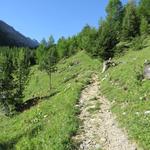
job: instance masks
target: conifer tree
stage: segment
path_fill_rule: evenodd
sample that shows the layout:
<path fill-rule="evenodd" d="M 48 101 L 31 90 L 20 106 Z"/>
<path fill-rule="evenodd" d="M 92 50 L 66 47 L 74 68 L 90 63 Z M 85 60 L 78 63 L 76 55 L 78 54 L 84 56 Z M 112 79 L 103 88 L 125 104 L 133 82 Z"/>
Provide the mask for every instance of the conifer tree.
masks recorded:
<path fill-rule="evenodd" d="M 125 15 L 123 19 L 122 32 L 122 38 L 125 40 L 131 39 L 132 38 L 139 34 L 139 18 L 137 12 L 136 2 L 134 0 L 130 0 L 126 6 L 125 9 Z"/>
<path fill-rule="evenodd" d="M 150 0 L 140 0 L 139 3 L 139 14 L 141 17 L 145 17 L 145 18 L 148 22 L 150 25 Z"/>
<path fill-rule="evenodd" d="M 101 21 L 101 22 L 98 33 L 98 39 L 96 44 L 97 46 L 98 52 L 100 57 L 105 60 L 111 57 L 113 57 L 114 53 L 114 49 L 115 45 L 119 42 L 121 33 L 121 27 L 123 15 L 123 8 L 122 4 L 120 0 L 110 0 L 107 7 L 106 8 L 107 16 L 105 21 Z"/>
<path fill-rule="evenodd" d="M 106 20 L 110 25 L 114 33 L 112 33 L 116 35 L 116 39 L 119 39 L 120 37 L 122 23 L 123 15 L 123 8 L 122 4 L 120 0 L 109 0 L 109 2 L 106 8 L 107 15 Z"/>
<path fill-rule="evenodd" d="M 40 69 L 44 68 L 43 67 L 43 65 L 45 53 L 47 53 L 47 47 L 46 49 L 45 45 L 41 44 L 40 45 L 36 50 L 36 55 L 35 53 L 36 57 L 36 62 L 39 66 Z"/>
<path fill-rule="evenodd" d="M 141 36 L 142 35 L 146 35 L 149 34 L 149 28 L 150 30 L 149 25 L 147 19 L 145 17 L 141 17 L 140 31 Z"/>
<path fill-rule="evenodd" d="M 97 40 L 97 44 L 98 54 L 100 57 L 101 58 L 104 60 L 106 60 L 110 58 L 111 57 L 113 57 L 114 53 L 114 49 L 113 49 L 117 42 L 116 39 L 115 41 L 116 36 L 117 35 L 113 34 L 113 30 L 110 25 L 107 21 L 102 21 L 100 26 L 98 34 L 99 34 L 99 36 Z"/>
<path fill-rule="evenodd" d="M 25 49 L 22 48 L 18 50 L 16 57 L 17 57 L 16 60 L 15 73 L 16 79 L 15 78 L 16 86 L 16 92 L 17 90 L 15 97 L 15 102 L 16 104 L 14 105 L 17 105 L 21 103 L 22 101 L 23 96 L 23 92 L 26 82 L 29 72 L 29 60 L 27 58 L 27 51 L 29 50 Z"/>
<path fill-rule="evenodd" d="M 14 103 L 14 99 L 13 101 L 14 95 L 14 91 L 13 91 L 15 87 L 13 80 L 14 79 L 13 76 L 14 67 L 13 66 L 12 57 L 11 53 L 7 50 L 7 47 L 4 52 L 0 54 L 0 102 L 3 107 L 3 109 L 7 116 L 8 115 L 9 115 L 11 111 L 11 109 L 10 105 L 13 105 Z"/>
<path fill-rule="evenodd" d="M 54 45 L 55 41 L 52 35 L 51 35 L 48 40 L 47 45 L 47 47 L 50 47 Z"/>
<path fill-rule="evenodd" d="M 95 28 L 91 27 L 88 25 L 86 25 L 82 30 L 78 36 L 78 41 L 77 39 L 78 43 L 79 49 L 84 50 L 92 54 L 93 56 L 95 53 L 95 47 L 96 43 L 94 42 L 96 42 L 97 34 L 97 30 Z"/>
<path fill-rule="evenodd" d="M 68 45 L 68 56 L 70 56 L 74 54 L 78 51 L 79 48 L 78 43 L 77 36 L 72 36 L 74 37 L 70 37 L 67 39 Z"/>
<path fill-rule="evenodd" d="M 64 38 L 66 37 L 61 37 L 58 41 L 57 46 L 57 50 L 59 57 L 59 59 L 62 59 L 63 57 L 67 57 L 69 52 L 68 49 L 68 44 L 66 39 Z"/>
<path fill-rule="evenodd" d="M 45 38 L 42 39 L 40 44 L 45 46 L 46 48 L 48 45 L 48 44 Z"/>
<path fill-rule="evenodd" d="M 52 86 L 52 73 L 54 69 L 57 59 L 58 55 L 57 56 L 56 46 L 54 45 L 52 46 L 51 47 L 48 51 L 49 52 L 45 53 L 44 61 L 43 66 L 43 68 L 47 73 L 49 77 L 49 90 L 51 90 Z"/>

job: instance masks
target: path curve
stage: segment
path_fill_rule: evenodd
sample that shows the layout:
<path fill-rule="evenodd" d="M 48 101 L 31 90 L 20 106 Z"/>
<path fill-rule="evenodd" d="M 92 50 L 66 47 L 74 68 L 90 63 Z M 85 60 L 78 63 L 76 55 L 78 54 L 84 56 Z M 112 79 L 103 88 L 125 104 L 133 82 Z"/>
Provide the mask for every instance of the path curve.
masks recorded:
<path fill-rule="evenodd" d="M 100 96 L 100 92 L 97 75 L 93 75 L 92 79 L 92 83 L 89 85 L 82 91 L 80 100 L 78 106 L 80 108 L 81 112 L 79 116 L 79 118 L 82 122 L 82 124 L 79 129 L 78 133 L 73 139 L 79 146 L 79 150 L 130 150 L 138 150 L 137 145 L 128 140 L 127 134 L 121 129 L 118 126 L 118 124 L 114 116 L 111 112 L 110 110 L 111 106 L 110 102 L 105 98 L 102 96 Z"/>

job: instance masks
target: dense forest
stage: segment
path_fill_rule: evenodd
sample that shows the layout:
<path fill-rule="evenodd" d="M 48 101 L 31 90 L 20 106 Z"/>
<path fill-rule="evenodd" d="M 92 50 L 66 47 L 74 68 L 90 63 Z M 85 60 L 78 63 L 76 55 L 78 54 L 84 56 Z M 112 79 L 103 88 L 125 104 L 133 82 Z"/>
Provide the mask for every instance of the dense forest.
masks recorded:
<path fill-rule="evenodd" d="M 120 0 L 110 0 L 106 8 L 107 15 L 105 20 L 101 19 L 99 23 L 99 28 L 97 29 L 88 25 L 85 26 L 80 33 L 68 38 L 61 37 L 56 44 L 52 35 L 47 42 L 44 38 L 39 47 L 35 49 L 24 48 L 6 47 L 1 47 L 0 50 L 0 102 L 1 108 L 5 114 L 10 116 L 16 113 L 18 108 L 22 102 L 24 96 L 23 91 L 25 86 L 28 81 L 28 75 L 30 71 L 30 67 L 37 64 L 39 65 L 39 69 L 46 71 L 49 76 L 50 81 L 51 79 L 51 72 L 55 71 L 55 64 L 59 61 L 64 58 L 69 57 L 79 51 L 85 50 L 90 55 L 97 58 L 102 61 L 103 61 L 116 56 L 122 55 L 126 52 L 128 48 L 133 47 L 135 50 L 143 48 L 143 40 L 150 32 L 150 0 L 140 0 L 138 5 L 135 0 L 131 0 L 125 5 L 122 4 Z M 50 89 L 51 87 L 51 80 L 50 82 Z"/>

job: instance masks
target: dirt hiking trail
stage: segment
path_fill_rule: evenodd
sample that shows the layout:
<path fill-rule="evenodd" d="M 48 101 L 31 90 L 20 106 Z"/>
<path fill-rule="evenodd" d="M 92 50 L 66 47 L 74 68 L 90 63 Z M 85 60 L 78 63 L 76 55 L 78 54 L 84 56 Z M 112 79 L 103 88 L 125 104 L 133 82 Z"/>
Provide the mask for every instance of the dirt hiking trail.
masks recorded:
<path fill-rule="evenodd" d="M 119 128 L 118 124 L 110 110 L 111 106 L 110 102 L 102 96 L 100 96 L 100 91 L 98 81 L 98 77 L 97 75 L 93 75 L 92 80 L 90 85 L 89 85 L 82 91 L 79 103 L 76 107 L 79 107 L 81 112 L 79 116 L 79 120 L 80 119 L 82 123 L 77 134 L 73 139 L 79 146 L 79 150 L 139 150 L 136 144 L 129 141 L 127 135 L 123 130 Z"/>

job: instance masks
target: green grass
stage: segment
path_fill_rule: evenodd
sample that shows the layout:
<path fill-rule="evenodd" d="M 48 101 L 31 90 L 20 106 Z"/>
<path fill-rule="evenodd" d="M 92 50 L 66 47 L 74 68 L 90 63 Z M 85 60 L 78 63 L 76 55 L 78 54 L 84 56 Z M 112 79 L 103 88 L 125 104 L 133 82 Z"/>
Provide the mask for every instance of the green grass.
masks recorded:
<path fill-rule="evenodd" d="M 114 62 L 118 62 L 117 66 L 109 68 L 104 74 L 101 74 L 101 66 L 98 60 L 93 60 L 83 51 L 68 59 L 61 60 L 57 65 L 58 71 L 52 74 L 52 88 L 49 92 L 49 80 L 47 74 L 38 70 L 38 66 L 34 66 L 31 70 L 28 84 L 24 92 L 24 101 L 36 97 L 48 97 L 43 99 L 35 106 L 11 118 L 5 116 L 0 113 L 0 150 L 70 150 L 75 149 L 74 144 L 71 139 L 71 138 L 77 131 L 79 124 L 77 117 L 79 111 L 75 106 L 79 99 L 80 93 L 86 84 L 88 84 L 90 77 L 93 72 L 99 72 L 100 75 L 101 91 L 109 100 L 113 102 L 112 111 L 116 114 L 121 126 L 126 128 L 130 138 L 136 140 L 138 144 L 146 150 L 150 150 L 150 114 L 145 112 L 150 112 L 150 80 L 142 80 L 143 65 L 145 60 L 150 58 L 150 40 L 147 38 L 147 48 L 137 51 L 129 50 L 125 55 L 118 58 L 114 58 Z M 88 111 L 94 112 L 100 109 L 100 103 L 97 103 L 95 107 Z M 90 100 L 92 101 L 96 100 L 96 97 Z"/>
<path fill-rule="evenodd" d="M 129 133 L 129 137 L 132 139 L 136 140 L 140 146 L 144 148 L 144 150 L 149 150 L 150 148 L 150 114 L 145 114 L 145 112 L 150 110 L 150 80 L 142 80 L 143 66 L 145 60 L 149 60 L 150 58 L 150 47 L 148 47 L 138 51 L 129 50 L 126 55 L 119 58 L 114 58 L 115 63 L 116 62 L 120 62 L 118 66 L 114 67 L 112 67 L 102 75 L 103 74 L 100 75 L 102 92 L 109 100 L 114 102 L 113 108 L 112 109 L 117 115 L 120 122 L 121 126 L 125 127 Z"/>
<path fill-rule="evenodd" d="M 71 140 L 71 138 L 76 132 L 78 128 L 78 121 L 77 116 L 78 110 L 75 106 L 79 99 L 80 93 L 83 88 L 88 82 L 91 75 L 93 71 L 97 70 L 100 66 L 99 60 L 93 60 L 87 55 L 83 51 L 68 59 L 60 61 L 57 66 L 58 68 L 57 72 L 52 74 L 52 89 L 53 90 L 49 91 L 48 77 L 46 73 L 38 70 L 38 66 L 32 67 L 28 84 L 24 92 L 25 96 L 24 101 L 25 101 L 34 97 L 40 97 L 49 96 L 52 92 L 57 92 L 57 94 L 48 98 L 42 99 L 38 104 L 30 109 L 23 112 L 17 115 L 12 118 L 9 118 L 0 114 L 0 149 L 11 150 L 64 150 L 75 149 Z"/>

